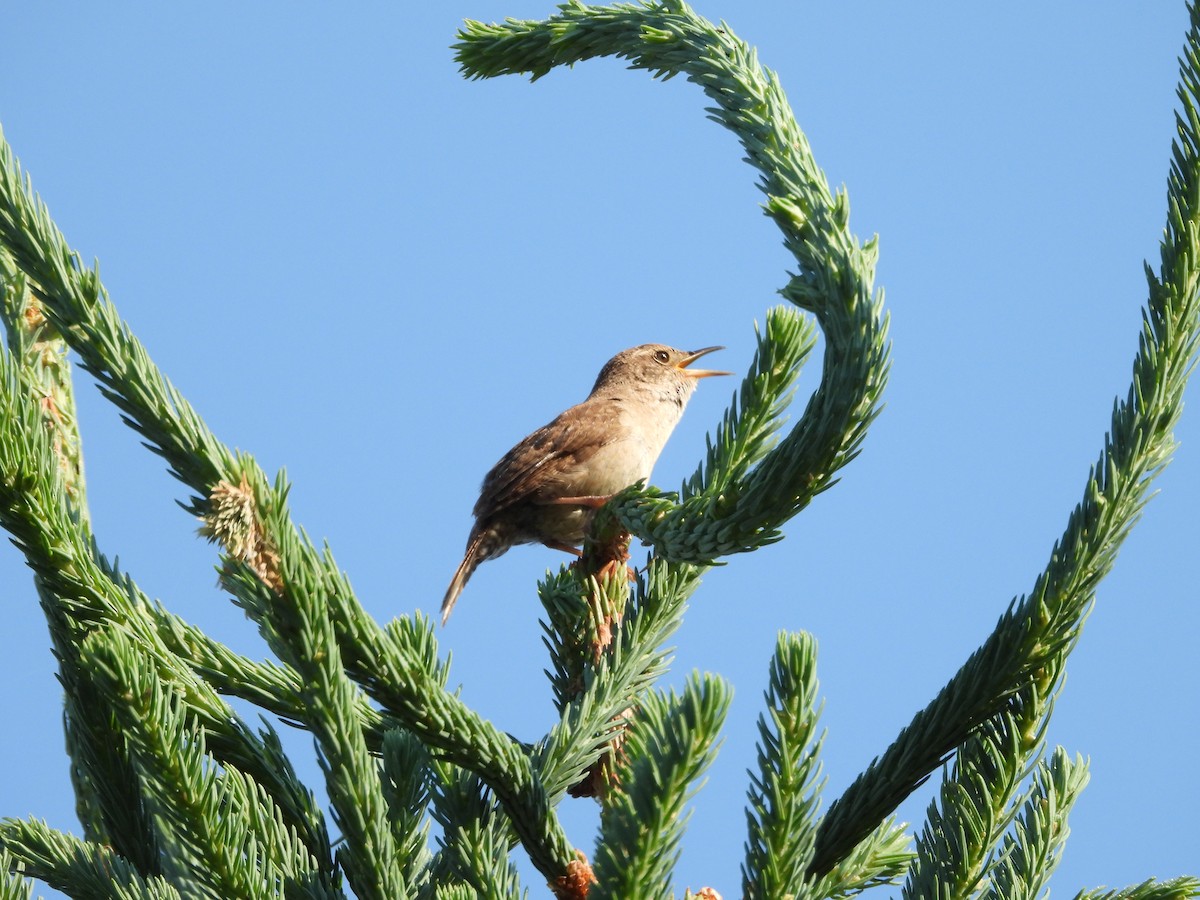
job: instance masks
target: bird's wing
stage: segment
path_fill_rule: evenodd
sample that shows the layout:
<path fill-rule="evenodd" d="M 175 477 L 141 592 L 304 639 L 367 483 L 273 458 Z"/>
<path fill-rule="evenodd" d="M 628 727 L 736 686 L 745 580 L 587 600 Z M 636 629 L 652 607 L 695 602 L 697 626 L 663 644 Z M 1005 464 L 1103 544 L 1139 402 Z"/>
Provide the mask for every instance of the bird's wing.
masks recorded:
<path fill-rule="evenodd" d="M 609 404 L 603 405 L 607 410 L 585 403 L 568 410 L 546 425 L 529 435 L 508 452 L 485 477 L 474 513 L 476 517 L 485 514 L 494 514 L 525 500 L 552 499 L 564 495 L 560 487 L 571 472 L 584 463 L 603 446 L 615 439 L 615 425 Z"/>

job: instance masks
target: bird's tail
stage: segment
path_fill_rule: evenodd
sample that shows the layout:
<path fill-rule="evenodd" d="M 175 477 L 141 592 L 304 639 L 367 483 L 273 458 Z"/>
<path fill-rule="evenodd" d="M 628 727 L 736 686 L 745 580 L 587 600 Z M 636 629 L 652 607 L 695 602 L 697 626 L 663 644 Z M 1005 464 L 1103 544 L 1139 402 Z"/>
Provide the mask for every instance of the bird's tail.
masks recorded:
<path fill-rule="evenodd" d="M 463 559 L 459 565 L 445 594 L 441 607 L 441 624 L 445 625 L 459 597 L 467 582 L 480 563 L 496 555 L 495 536 L 489 529 L 472 533 Z"/>

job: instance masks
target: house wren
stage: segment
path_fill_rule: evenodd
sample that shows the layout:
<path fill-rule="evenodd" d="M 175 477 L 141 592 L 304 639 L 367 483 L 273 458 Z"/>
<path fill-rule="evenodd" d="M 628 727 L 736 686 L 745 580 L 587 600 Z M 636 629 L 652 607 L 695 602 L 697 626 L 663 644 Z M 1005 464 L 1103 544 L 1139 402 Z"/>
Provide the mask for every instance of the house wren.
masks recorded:
<path fill-rule="evenodd" d="M 687 368 L 693 362 L 721 346 L 689 352 L 658 344 L 646 344 L 622 351 L 604 365 L 589 396 L 519 442 L 487 473 L 473 511 L 476 520 L 468 539 L 465 555 L 448 587 L 441 608 L 444 625 L 468 579 L 481 562 L 498 557 L 516 544 L 537 543 L 576 554 L 590 516 L 614 493 L 647 478 L 700 378 L 731 373 Z"/>

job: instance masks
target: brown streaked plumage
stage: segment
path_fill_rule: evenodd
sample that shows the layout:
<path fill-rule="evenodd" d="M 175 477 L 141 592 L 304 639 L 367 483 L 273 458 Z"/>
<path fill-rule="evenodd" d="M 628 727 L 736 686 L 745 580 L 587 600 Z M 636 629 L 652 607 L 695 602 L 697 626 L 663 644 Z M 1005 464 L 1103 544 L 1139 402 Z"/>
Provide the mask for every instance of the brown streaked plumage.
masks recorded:
<path fill-rule="evenodd" d="M 475 522 L 468 539 L 465 555 L 448 587 L 441 608 L 444 625 L 470 576 L 481 562 L 498 557 L 516 544 L 537 543 L 576 554 L 591 513 L 609 497 L 630 485 L 647 478 L 700 378 L 731 373 L 687 368 L 695 360 L 722 347 L 710 347 L 690 352 L 654 343 L 623 350 L 604 365 L 589 396 L 519 442 L 486 475 L 474 510 Z"/>

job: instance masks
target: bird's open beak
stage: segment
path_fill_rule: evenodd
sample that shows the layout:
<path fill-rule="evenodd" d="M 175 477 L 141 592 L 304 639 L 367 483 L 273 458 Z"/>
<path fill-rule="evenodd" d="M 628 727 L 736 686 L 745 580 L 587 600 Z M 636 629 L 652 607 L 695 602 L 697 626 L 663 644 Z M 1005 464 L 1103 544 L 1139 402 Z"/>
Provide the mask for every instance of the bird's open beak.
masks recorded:
<path fill-rule="evenodd" d="M 690 364 L 705 355 L 725 348 L 721 346 L 714 346 L 691 352 L 677 363 L 676 367 L 684 371 L 687 376 L 698 379 L 712 376 L 729 375 L 734 373 L 724 371 L 697 369 L 686 369 Z"/>

